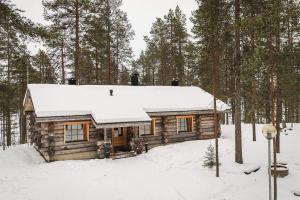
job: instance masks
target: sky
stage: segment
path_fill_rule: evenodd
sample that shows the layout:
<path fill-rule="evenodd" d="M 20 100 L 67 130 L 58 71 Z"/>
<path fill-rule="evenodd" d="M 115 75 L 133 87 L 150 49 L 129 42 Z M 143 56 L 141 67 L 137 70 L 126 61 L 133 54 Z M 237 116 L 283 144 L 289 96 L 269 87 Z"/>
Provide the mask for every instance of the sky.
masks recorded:
<path fill-rule="evenodd" d="M 192 26 L 190 20 L 191 12 L 197 8 L 196 0 L 123 0 L 122 10 L 127 12 L 128 18 L 130 22 L 135 33 L 134 40 L 130 42 L 134 52 L 135 57 L 139 56 L 141 50 L 145 49 L 145 43 L 142 36 L 149 35 L 150 30 L 153 23 L 157 17 L 162 17 L 167 13 L 169 9 L 174 9 L 178 5 L 186 16 L 187 20 L 187 26 L 189 33 Z M 16 5 L 16 7 L 25 11 L 23 15 L 28 18 L 35 22 L 46 24 L 47 22 L 43 19 L 43 15 L 42 0 L 11 0 L 12 3 Z M 40 46 L 37 44 L 29 44 L 29 50 L 35 54 Z"/>

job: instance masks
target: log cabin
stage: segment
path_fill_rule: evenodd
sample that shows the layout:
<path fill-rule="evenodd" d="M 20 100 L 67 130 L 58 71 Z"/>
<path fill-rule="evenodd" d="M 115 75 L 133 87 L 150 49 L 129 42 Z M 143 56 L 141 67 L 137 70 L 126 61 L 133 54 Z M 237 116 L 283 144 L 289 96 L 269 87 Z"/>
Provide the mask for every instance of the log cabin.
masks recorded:
<path fill-rule="evenodd" d="M 97 157 L 98 145 L 107 142 L 111 144 L 111 155 L 116 155 L 120 152 L 130 152 L 130 142 L 135 138 L 139 138 L 146 142 L 149 149 L 159 145 L 165 145 L 171 143 L 193 140 L 214 138 L 213 96 L 198 87 L 190 86 L 142 86 L 132 85 L 128 86 L 106 85 L 77 85 L 71 82 L 65 85 L 53 84 L 29 84 L 23 103 L 27 121 L 28 134 L 34 146 L 47 161 L 83 159 L 92 159 Z M 218 99 L 217 103 L 218 117 L 218 134 L 221 135 L 220 124 L 220 114 L 229 110 L 229 106 Z"/>

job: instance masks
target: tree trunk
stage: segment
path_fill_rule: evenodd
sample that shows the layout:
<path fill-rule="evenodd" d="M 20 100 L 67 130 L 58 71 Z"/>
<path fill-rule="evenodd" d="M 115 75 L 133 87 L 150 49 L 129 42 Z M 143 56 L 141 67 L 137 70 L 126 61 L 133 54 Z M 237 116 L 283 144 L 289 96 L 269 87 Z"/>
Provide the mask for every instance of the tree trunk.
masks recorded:
<path fill-rule="evenodd" d="M 276 126 L 275 121 L 275 105 L 276 97 L 275 88 L 274 79 L 273 66 L 272 64 L 271 73 L 271 90 L 272 108 L 272 125 L 275 126 Z M 277 153 L 276 147 L 277 147 L 276 143 L 276 138 L 273 138 L 273 154 L 274 170 L 276 171 L 277 162 L 277 158 L 276 151 Z M 275 173 L 274 178 L 273 184 L 274 196 L 274 200 L 277 200 L 277 176 Z"/>
<path fill-rule="evenodd" d="M 107 17 L 106 21 L 107 29 L 107 45 L 106 49 L 107 53 L 107 69 L 108 67 L 107 82 L 108 84 L 112 84 L 111 75 L 111 38 L 110 33 L 111 29 L 110 20 L 110 9 L 109 0 L 107 0 Z"/>
<path fill-rule="evenodd" d="M 76 0 L 75 5 L 75 56 L 74 60 L 75 59 L 74 63 L 75 67 L 75 77 L 77 81 L 78 86 L 80 82 L 80 73 L 79 69 L 80 55 L 79 35 L 79 4 L 78 0 Z"/>
<path fill-rule="evenodd" d="M 65 84 L 65 71 L 64 56 L 64 40 L 62 40 L 61 49 L 61 63 L 62 77 L 62 84 Z"/>
<path fill-rule="evenodd" d="M 182 85 L 186 85 L 185 81 L 184 83 L 185 77 L 184 78 L 185 74 L 184 71 L 184 66 L 182 52 L 182 43 L 179 39 L 178 45 L 179 53 L 180 58 L 181 56 L 179 63 L 180 61 L 179 66 L 180 70 L 179 79 L 179 84 Z"/>
<path fill-rule="evenodd" d="M 251 109 L 252 107 L 251 117 L 252 129 L 253 141 L 256 141 L 256 80 L 255 73 L 253 74 L 252 87 L 252 102 Z M 254 58 L 255 50 L 255 33 L 253 29 L 251 31 L 251 53 L 253 58 Z M 251 11 L 251 18 L 253 19 L 255 16 L 255 9 L 253 3 L 255 2 L 251 1 L 250 7 Z"/>
<path fill-rule="evenodd" d="M 276 140 L 276 152 L 279 153 L 280 151 L 280 125 L 282 118 L 282 109 L 281 94 L 280 89 L 281 91 L 280 80 L 280 75 L 277 69 L 276 71 L 277 73 L 276 78 L 277 76 L 276 92 L 276 127 L 277 131 Z M 281 27 L 279 19 L 277 23 L 276 38 L 276 51 L 279 56 L 280 53 L 280 46 L 281 42 L 280 35 Z M 276 67 L 279 68 L 280 64 L 278 61 L 278 59 L 276 59 Z M 281 3 L 277 1 L 277 8 L 281 7 Z M 280 17 L 280 13 L 276 13 L 278 17 L 279 15 Z"/>
<path fill-rule="evenodd" d="M 252 115 L 251 117 L 252 127 L 253 141 L 256 141 L 256 115 L 255 117 L 256 113 L 256 87 L 255 80 L 253 80 L 252 83 L 252 110 L 251 115 Z"/>
<path fill-rule="evenodd" d="M 96 74 L 96 83 L 98 86 L 99 82 L 99 65 L 98 52 L 98 48 L 96 48 L 95 51 L 95 60 Z"/>
<path fill-rule="evenodd" d="M 117 39 L 116 50 L 116 60 L 115 75 L 115 83 L 118 84 L 119 84 L 119 30 L 117 30 L 117 36 L 116 41 Z"/>
<path fill-rule="evenodd" d="M 280 124 L 282 120 L 282 104 L 280 92 L 280 88 L 277 89 L 277 93 L 276 110 L 276 127 L 277 131 L 276 140 L 276 145 L 277 153 L 280 153 Z"/>
<path fill-rule="evenodd" d="M 5 131 L 6 127 L 5 126 L 5 120 L 6 122 L 5 118 L 4 107 L 4 105 L 1 113 L 1 125 L 0 129 L 2 136 L 2 146 L 4 151 L 6 148 L 6 144 Z"/>
<path fill-rule="evenodd" d="M 212 52 L 212 77 L 213 82 L 212 84 L 214 100 L 214 129 L 215 145 L 216 163 L 216 177 L 219 177 L 219 163 L 218 138 L 218 120 L 216 103 L 217 87 L 217 65 L 219 58 L 217 49 L 214 49 Z"/>
<path fill-rule="evenodd" d="M 7 147 L 11 146 L 11 132 L 12 134 L 11 129 L 11 114 L 10 107 L 8 107 L 6 111 L 6 129 L 5 127 L 6 135 L 6 146 L 9 146 Z"/>
<path fill-rule="evenodd" d="M 25 144 L 27 141 L 27 136 L 26 121 L 26 116 L 27 115 L 23 114 L 23 110 L 21 106 L 19 117 L 20 117 L 20 144 Z"/>
<path fill-rule="evenodd" d="M 235 97 L 235 162 L 242 164 L 243 164 L 242 149 L 242 143 L 241 122 L 241 96 L 240 75 L 240 56 L 241 58 L 240 51 L 240 2 L 239 0 L 235 0 L 235 51 L 236 55 L 235 59 L 235 84 L 236 88 Z"/>

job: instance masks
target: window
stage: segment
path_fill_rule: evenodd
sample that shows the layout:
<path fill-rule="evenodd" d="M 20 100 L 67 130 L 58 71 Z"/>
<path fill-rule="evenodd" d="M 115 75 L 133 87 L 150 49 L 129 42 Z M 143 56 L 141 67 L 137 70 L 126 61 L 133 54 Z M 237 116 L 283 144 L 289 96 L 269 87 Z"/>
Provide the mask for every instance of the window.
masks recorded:
<path fill-rule="evenodd" d="M 89 136 L 89 123 L 67 123 L 64 125 L 65 131 L 65 143 L 74 142 L 83 141 L 87 141 Z"/>
<path fill-rule="evenodd" d="M 139 126 L 139 135 L 154 135 L 155 133 L 155 119 L 152 119 L 151 122 L 151 124 L 148 124 Z"/>
<path fill-rule="evenodd" d="M 115 128 L 113 129 L 114 135 L 114 137 L 118 137 L 123 136 L 124 129 L 122 128 Z"/>
<path fill-rule="evenodd" d="M 139 126 L 139 135 L 149 135 L 150 133 L 150 126 L 148 123 L 147 125 L 143 125 Z"/>
<path fill-rule="evenodd" d="M 177 131 L 178 133 L 183 132 L 192 132 L 193 128 L 192 125 L 193 117 L 191 116 L 179 116 L 181 117 L 177 117 Z"/>

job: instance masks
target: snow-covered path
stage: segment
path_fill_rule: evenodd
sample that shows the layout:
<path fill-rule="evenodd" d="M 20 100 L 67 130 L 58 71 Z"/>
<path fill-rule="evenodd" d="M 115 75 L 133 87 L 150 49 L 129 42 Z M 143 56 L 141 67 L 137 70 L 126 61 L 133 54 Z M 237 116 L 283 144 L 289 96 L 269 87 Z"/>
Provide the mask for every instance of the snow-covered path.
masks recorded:
<path fill-rule="evenodd" d="M 75 200 L 90 199 L 111 199 L 115 200 L 130 199 L 149 199 L 175 200 L 179 199 L 196 200 L 234 200 L 267 199 L 267 141 L 260 135 L 261 125 L 257 126 L 257 142 L 252 142 L 251 125 L 243 125 L 243 152 L 245 164 L 241 165 L 234 163 L 234 127 L 231 125 L 222 127 L 222 136 L 220 140 L 220 178 L 216 178 L 214 169 L 203 168 L 203 158 L 208 145 L 212 140 L 193 141 L 163 146 L 152 149 L 146 154 L 131 158 L 116 160 L 63 161 L 50 163 L 45 163 L 36 151 L 27 145 L 13 147 L 6 151 L 0 151 L 0 199 L 13 200 L 54 200 L 70 199 Z M 281 150 L 277 160 L 287 162 L 290 172 L 288 176 L 282 179 L 278 178 L 278 199 L 284 200 L 300 198 L 293 196 L 292 191 L 300 191 L 300 124 L 294 126 L 294 130 L 281 134 L 282 143 Z M 262 166 L 258 172 L 246 176 L 243 171 L 258 166 Z"/>

